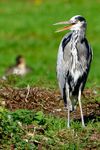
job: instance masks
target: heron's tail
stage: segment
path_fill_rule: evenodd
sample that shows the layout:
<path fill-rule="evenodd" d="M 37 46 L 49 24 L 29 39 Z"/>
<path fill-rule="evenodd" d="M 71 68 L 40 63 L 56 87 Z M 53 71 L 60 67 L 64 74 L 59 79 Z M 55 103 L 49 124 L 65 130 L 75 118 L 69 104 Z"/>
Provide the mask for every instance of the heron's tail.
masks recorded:
<path fill-rule="evenodd" d="M 64 105 L 66 109 L 67 108 L 68 110 L 68 107 L 71 112 L 75 110 L 76 110 L 77 98 L 77 96 L 70 96 L 72 97 L 68 99 L 66 93 L 66 86 L 64 86 L 62 93 L 62 97 L 64 101 Z M 70 95 L 70 94 L 69 93 L 69 95 Z"/>
<path fill-rule="evenodd" d="M 73 111 L 73 107 L 72 103 L 70 99 L 68 101 L 66 93 L 66 87 L 64 87 L 63 90 L 63 97 L 65 109 L 66 107 L 68 110 L 68 107 L 71 112 Z"/>

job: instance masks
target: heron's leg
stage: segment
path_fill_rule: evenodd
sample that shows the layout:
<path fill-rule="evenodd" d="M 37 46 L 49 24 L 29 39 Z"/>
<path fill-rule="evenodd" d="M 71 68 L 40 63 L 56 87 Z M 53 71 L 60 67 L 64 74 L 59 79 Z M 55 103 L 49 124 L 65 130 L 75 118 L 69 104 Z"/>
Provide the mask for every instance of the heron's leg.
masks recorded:
<path fill-rule="evenodd" d="M 68 116 L 67 127 L 70 128 L 70 111 L 68 107 Z"/>
<path fill-rule="evenodd" d="M 70 116 L 71 104 L 69 92 L 69 87 L 67 83 L 66 84 L 66 92 L 67 104 L 67 110 L 68 108 L 67 113 L 67 120 L 68 118 L 67 122 L 67 126 L 69 129 L 70 125 Z"/>
<path fill-rule="evenodd" d="M 79 88 L 78 100 L 80 109 L 81 114 L 82 126 L 85 127 L 83 114 L 82 110 L 81 97 L 81 88 Z"/>

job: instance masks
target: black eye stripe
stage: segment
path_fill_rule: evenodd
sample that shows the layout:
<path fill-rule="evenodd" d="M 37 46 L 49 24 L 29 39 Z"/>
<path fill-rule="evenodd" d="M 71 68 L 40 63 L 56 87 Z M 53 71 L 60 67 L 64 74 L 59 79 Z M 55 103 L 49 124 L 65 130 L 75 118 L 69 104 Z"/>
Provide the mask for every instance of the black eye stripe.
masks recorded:
<path fill-rule="evenodd" d="M 76 19 L 80 21 L 86 21 L 83 17 L 79 16 L 74 19 Z"/>

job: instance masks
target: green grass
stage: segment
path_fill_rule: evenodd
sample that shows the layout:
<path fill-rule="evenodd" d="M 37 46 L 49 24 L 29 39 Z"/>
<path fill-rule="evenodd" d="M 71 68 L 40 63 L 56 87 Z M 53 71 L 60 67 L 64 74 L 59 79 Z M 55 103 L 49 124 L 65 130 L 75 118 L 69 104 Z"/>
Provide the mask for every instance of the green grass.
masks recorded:
<path fill-rule="evenodd" d="M 88 24 L 87 36 L 93 48 L 94 52 L 94 59 L 92 64 L 90 73 L 87 84 L 88 87 L 92 86 L 95 84 L 100 85 L 99 57 L 99 52 L 100 46 L 99 42 L 100 36 L 99 31 L 100 33 L 99 22 L 100 18 L 99 13 L 99 1 L 94 1 L 92 0 L 87 2 L 87 0 L 80 0 L 82 1 L 76 0 L 73 1 L 69 0 L 57 0 L 53 1 L 53 3 L 49 0 L 45 0 L 39 5 L 35 5 L 33 1 L 29 0 L 24 0 L 26 1 L 20 0 L 10 0 L 8 1 L 1 1 L 0 4 L 0 76 L 4 75 L 5 68 L 14 63 L 15 57 L 20 54 L 24 55 L 27 61 L 27 64 L 33 68 L 33 72 L 29 75 L 21 79 L 16 80 L 15 85 L 22 87 L 28 84 L 33 85 L 37 85 L 49 87 L 57 87 L 56 74 L 56 60 L 58 47 L 60 42 L 62 38 L 66 32 L 61 33 L 59 34 L 55 34 L 56 27 L 52 26 L 53 23 L 63 20 L 66 20 L 75 15 L 80 14 L 84 16 L 87 20 Z"/>
<path fill-rule="evenodd" d="M 63 150 L 82 150 L 86 148 L 90 148 L 92 149 L 94 148 L 99 149 L 100 144 L 98 138 L 100 130 L 99 123 L 93 121 L 91 125 L 88 121 L 86 128 L 82 128 L 80 123 L 78 122 L 71 122 L 71 128 L 66 130 L 66 121 L 60 118 L 54 117 L 50 115 L 47 116 L 42 113 L 44 112 L 38 111 L 40 112 L 35 112 L 28 110 L 18 110 L 14 112 L 12 112 L 2 109 L 0 109 L 0 132 L 2 140 L 1 142 L 0 149 L 7 150 L 11 149 L 12 146 L 15 149 L 26 150 L 24 149 L 30 150 L 37 149 L 37 147 L 40 147 L 45 150 L 48 149 L 48 150 L 52 149 Z"/>

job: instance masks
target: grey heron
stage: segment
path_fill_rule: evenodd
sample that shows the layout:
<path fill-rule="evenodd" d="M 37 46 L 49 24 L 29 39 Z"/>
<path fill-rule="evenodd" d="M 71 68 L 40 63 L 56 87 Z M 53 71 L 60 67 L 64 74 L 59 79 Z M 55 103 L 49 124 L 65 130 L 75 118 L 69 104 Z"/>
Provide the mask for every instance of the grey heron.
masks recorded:
<path fill-rule="evenodd" d="M 90 45 L 87 40 L 86 37 L 86 25 L 87 27 L 86 19 L 83 17 L 79 15 L 72 17 L 69 21 L 59 22 L 53 25 L 57 25 L 68 24 L 68 26 L 66 26 L 63 28 L 57 31 L 58 32 L 60 32 L 66 30 L 71 30 L 71 32 L 65 35 L 61 41 L 58 52 L 57 65 L 57 76 L 60 90 L 62 98 L 63 98 L 65 107 L 66 108 L 68 112 L 67 117 L 68 117 L 67 126 L 70 127 L 70 112 L 75 110 L 76 104 L 78 100 L 80 109 L 82 124 L 83 128 L 85 126 L 84 121 L 84 119 L 82 109 L 81 98 L 81 94 L 84 88 L 88 75 L 90 68 L 92 57 L 92 51 Z"/>

